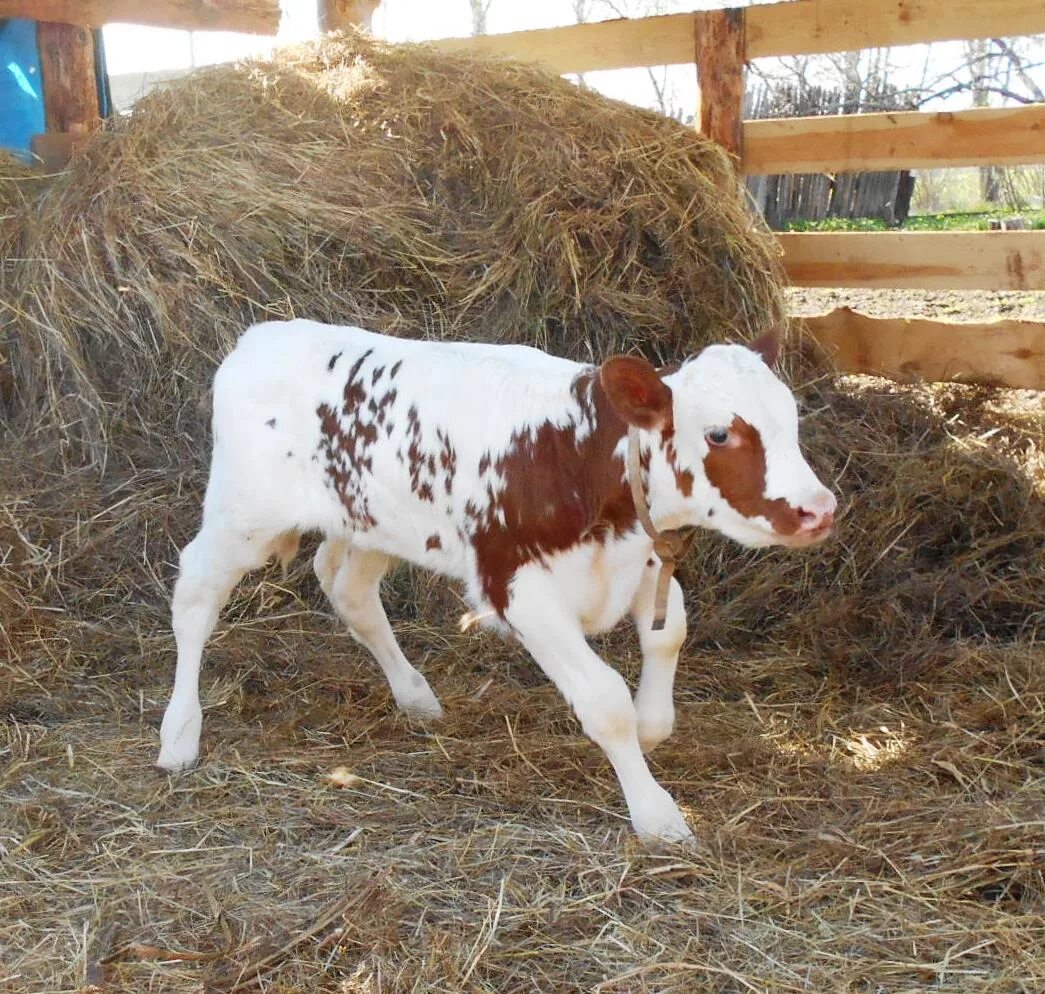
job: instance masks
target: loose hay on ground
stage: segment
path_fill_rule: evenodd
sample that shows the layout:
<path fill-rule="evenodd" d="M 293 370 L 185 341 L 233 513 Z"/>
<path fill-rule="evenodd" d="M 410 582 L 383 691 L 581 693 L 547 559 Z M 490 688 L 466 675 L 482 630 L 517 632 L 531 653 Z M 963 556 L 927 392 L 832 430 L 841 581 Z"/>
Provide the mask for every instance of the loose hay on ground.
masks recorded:
<path fill-rule="evenodd" d="M 632 841 L 613 775 L 524 653 L 491 637 L 455 632 L 461 602 L 444 585 L 404 570 L 388 586 L 398 636 L 447 704 L 447 721 L 428 732 L 395 715 L 372 667 L 332 621 L 304 565 L 285 584 L 273 569 L 242 584 L 207 657 L 203 766 L 173 779 L 150 772 L 173 659 L 166 604 L 175 553 L 196 527 L 205 460 L 204 396 L 213 365 L 249 317 L 298 313 L 415 334 L 533 342 L 582 359 L 631 345 L 668 359 L 711 340 L 754 333 L 780 312 L 772 255 L 733 198 L 721 155 L 685 129 L 524 70 L 349 38 L 241 70 L 213 69 L 155 97 L 91 145 L 67 175 L 46 181 L 0 166 L 4 256 L 24 261 L 3 270 L 0 360 L 0 653 L 0 988 L 51 992 L 95 984 L 130 990 L 232 989 L 239 981 L 268 991 L 599 991 L 1038 992 L 1045 987 L 1042 857 L 1042 445 L 1040 409 L 1026 396 L 962 387 L 909 387 L 824 377 L 798 362 L 809 456 L 847 500 L 840 538 L 812 556 L 746 552 L 707 538 L 685 570 L 693 626 L 679 677 L 679 730 L 654 758 L 657 774 L 693 815 L 702 852 L 646 854 Z M 617 634 L 603 645 L 631 679 L 639 666 L 634 639 Z"/>

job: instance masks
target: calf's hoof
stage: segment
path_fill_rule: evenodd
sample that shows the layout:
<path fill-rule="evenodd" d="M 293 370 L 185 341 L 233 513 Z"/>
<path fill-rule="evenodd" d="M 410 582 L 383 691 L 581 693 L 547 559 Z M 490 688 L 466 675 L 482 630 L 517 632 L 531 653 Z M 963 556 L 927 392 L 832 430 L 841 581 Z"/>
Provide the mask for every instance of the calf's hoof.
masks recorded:
<path fill-rule="evenodd" d="M 641 840 L 648 844 L 683 844 L 696 846 L 696 839 L 684 816 L 668 793 L 662 790 L 660 794 L 642 806 L 642 810 L 632 812 L 632 821 L 636 832 Z"/>
<path fill-rule="evenodd" d="M 423 722 L 437 720 L 443 718 L 443 710 L 438 699 L 426 682 L 423 686 L 413 689 L 409 697 L 402 696 L 397 699 L 397 704 L 400 709 L 411 718 Z"/>
<path fill-rule="evenodd" d="M 179 756 L 161 748 L 155 764 L 157 768 L 166 772 L 172 773 L 185 771 L 194 768 L 198 762 L 198 754 L 194 754 L 190 756 L 186 757 Z"/>
<path fill-rule="evenodd" d="M 190 769 L 198 763 L 199 743 L 202 725 L 202 712 L 197 709 L 184 714 L 172 712 L 169 707 L 162 722 L 160 733 L 160 751 L 156 761 L 156 767 L 169 772 L 177 772 Z"/>

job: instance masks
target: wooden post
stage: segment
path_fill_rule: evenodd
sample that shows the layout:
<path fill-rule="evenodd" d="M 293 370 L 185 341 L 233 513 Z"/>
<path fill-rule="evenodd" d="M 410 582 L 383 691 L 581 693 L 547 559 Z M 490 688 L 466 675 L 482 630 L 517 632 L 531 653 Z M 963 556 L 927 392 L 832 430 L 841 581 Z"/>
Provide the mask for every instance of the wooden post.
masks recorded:
<path fill-rule="evenodd" d="M 380 4 L 380 0 L 319 0 L 319 30 L 326 32 L 354 27 L 370 28 L 373 14 Z"/>
<path fill-rule="evenodd" d="M 101 123 L 93 36 L 88 28 L 70 24 L 40 21 L 37 26 L 37 45 L 40 57 L 46 134 L 32 136 L 31 149 L 48 171 L 59 170 L 65 166 L 76 145 Z"/>
<path fill-rule="evenodd" d="M 698 13 L 695 17 L 695 57 L 699 90 L 699 108 L 697 120 L 699 130 L 739 159 L 742 153 L 745 48 L 744 33 L 745 11 L 739 7 Z"/>
<path fill-rule="evenodd" d="M 100 117 L 93 37 L 89 29 L 73 25 L 41 21 L 37 27 L 37 39 L 40 56 L 46 126 L 48 131 L 69 132 L 88 130 L 97 125 Z"/>

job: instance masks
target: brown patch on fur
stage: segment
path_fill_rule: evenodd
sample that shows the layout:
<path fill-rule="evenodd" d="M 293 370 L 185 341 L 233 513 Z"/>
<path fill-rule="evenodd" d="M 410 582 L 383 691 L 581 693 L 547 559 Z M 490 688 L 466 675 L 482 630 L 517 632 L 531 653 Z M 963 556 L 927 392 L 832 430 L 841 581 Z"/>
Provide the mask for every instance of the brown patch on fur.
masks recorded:
<path fill-rule="evenodd" d="M 662 447 L 667 461 L 674 474 L 676 485 L 683 496 L 688 497 L 692 495 L 694 483 L 694 476 L 692 472 L 681 468 L 678 462 L 677 453 L 673 440 L 674 432 L 673 427 L 662 433 Z"/>
<path fill-rule="evenodd" d="M 581 410 L 578 420 L 564 428 L 547 422 L 512 439 L 507 451 L 492 464 L 506 482 L 499 495 L 489 490 L 484 508 L 470 501 L 465 510 L 475 523 L 472 539 L 484 595 L 502 617 L 509 601 L 508 586 L 516 571 L 527 563 L 588 541 L 601 541 L 607 534 L 620 535 L 635 527 L 636 513 L 624 475 L 624 461 L 613 453 L 627 428 L 608 400 L 595 370 L 581 374 L 573 384 L 573 395 Z M 589 431 L 579 442 L 577 436 L 579 427 Z"/>
<path fill-rule="evenodd" d="M 411 492 L 420 500 L 431 503 L 435 503 L 435 494 L 441 477 L 441 487 L 447 497 L 451 496 L 457 469 L 457 456 L 448 434 L 441 428 L 437 428 L 438 449 L 434 452 L 426 450 L 422 443 L 422 429 L 421 416 L 416 406 L 412 404 L 407 413 L 407 436 L 408 444 L 405 459 L 401 451 L 397 451 L 397 458 L 409 466 Z"/>
<path fill-rule="evenodd" d="M 377 429 L 373 421 L 364 421 L 362 416 L 369 398 L 360 371 L 373 350 L 367 350 L 352 364 L 343 391 L 343 402 L 339 411 L 327 404 L 321 404 L 315 409 L 320 421 L 321 437 L 318 448 L 325 455 L 327 476 L 354 525 L 365 529 L 375 526 L 377 520 L 371 515 L 362 483 L 362 475 L 371 470 L 372 460 L 369 451 L 378 437 Z"/>
<path fill-rule="evenodd" d="M 437 534 L 432 534 L 427 538 L 425 546 L 426 550 L 437 550 L 442 548 L 442 544 L 440 536 Z"/>
<path fill-rule="evenodd" d="M 444 488 L 447 496 L 452 495 L 453 484 L 457 468 L 457 455 L 448 435 L 440 429 L 436 433 L 440 443 L 439 456 L 439 465 L 444 475 Z"/>
<path fill-rule="evenodd" d="M 705 472 L 709 481 L 717 488 L 727 502 L 740 514 L 748 518 L 759 516 L 766 518 L 778 534 L 791 535 L 798 532 L 801 524 L 798 510 L 782 499 L 769 500 L 765 496 L 766 474 L 766 458 L 761 436 L 755 428 L 739 417 L 734 417 L 730 429 L 734 441 L 722 446 L 712 446 L 704 459 Z"/>

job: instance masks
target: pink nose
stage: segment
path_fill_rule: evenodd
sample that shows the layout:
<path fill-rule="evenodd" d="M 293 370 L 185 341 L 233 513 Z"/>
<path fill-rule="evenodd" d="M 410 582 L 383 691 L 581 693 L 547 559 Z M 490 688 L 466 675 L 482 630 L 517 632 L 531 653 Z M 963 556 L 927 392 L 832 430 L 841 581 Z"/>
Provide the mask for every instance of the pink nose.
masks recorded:
<path fill-rule="evenodd" d="M 823 496 L 809 502 L 809 506 L 798 507 L 799 523 L 799 532 L 803 534 L 813 534 L 826 533 L 833 526 L 837 502 L 833 495 L 825 492 Z"/>

